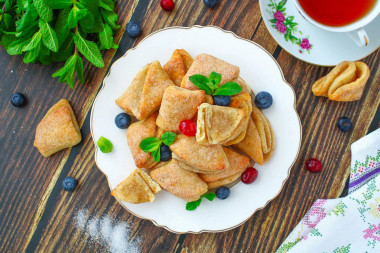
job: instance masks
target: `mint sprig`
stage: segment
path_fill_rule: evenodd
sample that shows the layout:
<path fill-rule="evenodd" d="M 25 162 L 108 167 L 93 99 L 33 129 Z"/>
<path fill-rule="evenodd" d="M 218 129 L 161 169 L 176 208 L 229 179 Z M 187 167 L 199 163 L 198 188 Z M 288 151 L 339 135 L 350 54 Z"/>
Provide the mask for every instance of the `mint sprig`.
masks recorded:
<path fill-rule="evenodd" d="M 203 75 L 198 74 L 190 76 L 189 79 L 192 83 L 200 89 L 205 91 L 206 94 L 214 96 L 215 95 L 231 96 L 240 93 L 242 90 L 241 86 L 237 83 L 233 82 L 228 82 L 220 86 L 219 85 L 221 81 L 222 77 L 222 75 L 214 71 L 210 73 L 209 77 L 207 77 Z"/>
<path fill-rule="evenodd" d="M 186 206 L 186 210 L 191 211 L 195 210 L 201 203 L 203 197 L 209 200 L 209 201 L 213 201 L 216 196 L 216 194 L 214 193 L 206 193 L 202 195 L 198 200 L 190 202 L 187 202 Z"/>
<path fill-rule="evenodd" d="M 113 145 L 111 141 L 106 138 L 102 136 L 101 136 L 97 142 L 97 145 L 101 151 L 101 152 L 106 153 L 110 153 L 112 151 L 113 147 Z"/>
<path fill-rule="evenodd" d="M 154 137 L 148 137 L 144 139 L 140 142 L 140 147 L 143 151 L 147 153 L 151 153 L 151 154 L 156 162 L 160 162 L 160 150 L 162 143 L 163 143 L 168 146 L 172 144 L 175 140 L 177 135 L 175 133 L 171 132 L 166 132 L 160 137 L 162 138 Z"/>

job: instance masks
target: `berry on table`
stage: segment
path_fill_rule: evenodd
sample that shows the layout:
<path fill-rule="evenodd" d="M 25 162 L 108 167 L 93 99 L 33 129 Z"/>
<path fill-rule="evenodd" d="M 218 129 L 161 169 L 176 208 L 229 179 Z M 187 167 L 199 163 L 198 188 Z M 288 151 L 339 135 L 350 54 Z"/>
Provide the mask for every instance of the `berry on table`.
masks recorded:
<path fill-rule="evenodd" d="M 18 107 L 22 107 L 26 105 L 26 99 L 24 95 L 20 93 L 14 93 L 11 98 L 11 104 L 14 106 Z"/>
<path fill-rule="evenodd" d="M 141 28 L 139 24 L 135 22 L 131 21 L 127 24 L 127 25 L 126 29 L 128 34 L 130 37 L 134 38 L 140 35 L 141 31 Z"/>
<path fill-rule="evenodd" d="M 320 172 L 322 169 L 322 165 L 320 161 L 314 158 L 309 158 L 311 159 L 308 159 L 305 163 L 306 168 L 311 172 L 316 173 Z"/>
<path fill-rule="evenodd" d="M 197 128 L 195 122 L 194 122 L 191 120 L 183 120 L 179 125 L 179 129 L 181 133 L 187 136 L 195 136 L 196 134 Z"/>
<path fill-rule="evenodd" d="M 352 124 L 351 120 L 347 117 L 341 117 L 338 119 L 337 126 L 341 132 L 348 132 L 351 128 Z"/>
<path fill-rule="evenodd" d="M 65 191 L 74 191 L 74 190 L 76 187 L 78 183 L 77 180 L 76 180 L 72 177 L 68 177 L 64 178 L 62 182 L 62 186 Z"/>
<path fill-rule="evenodd" d="M 213 95 L 214 103 L 215 105 L 224 106 L 228 106 L 231 102 L 231 96 L 215 95 L 214 97 Z"/>
<path fill-rule="evenodd" d="M 222 200 L 227 199 L 230 195 L 230 189 L 227 187 L 224 186 L 222 187 L 217 188 L 216 192 L 214 193 L 216 193 L 216 197 Z"/>
<path fill-rule="evenodd" d="M 121 129 L 124 129 L 128 128 L 131 123 L 131 119 L 129 115 L 125 113 L 119 113 L 115 118 L 115 123 L 117 127 Z"/>
<path fill-rule="evenodd" d="M 204 0 L 204 3 L 207 7 L 212 8 L 213 8 L 218 5 L 219 1 L 220 0 Z"/>
<path fill-rule="evenodd" d="M 250 184 L 255 181 L 258 175 L 258 171 L 254 168 L 252 167 L 250 167 L 246 169 L 241 176 L 241 181 L 246 184 Z"/>
<path fill-rule="evenodd" d="M 263 109 L 269 108 L 272 105 L 273 101 L 271 94 L 265 91 L 261 91 L 263 92 L 259 92 L 255 97 L 255 103 L 258 108 Z"/>
<path fill-rule="evenodd" d="M 160 161 L 164 162 L 169 161 L 172 157 L 172 152 L 168 145 L 162 144 L 160 148 Z"/>
<path fill-rule="evenodd" d="M 173 10 L 175 6 L 175 2 L 174 4 L 173 0 L 161 0 L 160 4 L 163 10 L 164 10 L 169 12 Z"/>

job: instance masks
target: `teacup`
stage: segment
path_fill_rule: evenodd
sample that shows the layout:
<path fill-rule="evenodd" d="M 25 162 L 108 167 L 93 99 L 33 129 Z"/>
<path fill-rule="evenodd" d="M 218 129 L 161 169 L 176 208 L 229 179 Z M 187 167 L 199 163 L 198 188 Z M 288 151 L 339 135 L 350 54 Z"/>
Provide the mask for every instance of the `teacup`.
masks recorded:
<path fill-rule="evenodd" d="M 365 26 L 375 19 L 380 12 L 380 0 L 373 0 L 374 2 L 372 7 L 365 15 L 354 21 L 350 23 L 339 26 L 332 26 L 324 24 L 316 20 L 309 15 L 304 9 L 300 3 L 300 0 L 293 0 L 297 9 L 304 18 L 310 23 L 318 27 L 328 31 L 335 32 L 343 32 L 347 34 L 358 46 L 362 47 L 367 46 L 369 42 L 369 38 L 366 32 L 363 27 Z M 322 7 L 325 8 L 331 8 L 330 4 Z M 360 3 L 362 1 L 356 0 Z"/>

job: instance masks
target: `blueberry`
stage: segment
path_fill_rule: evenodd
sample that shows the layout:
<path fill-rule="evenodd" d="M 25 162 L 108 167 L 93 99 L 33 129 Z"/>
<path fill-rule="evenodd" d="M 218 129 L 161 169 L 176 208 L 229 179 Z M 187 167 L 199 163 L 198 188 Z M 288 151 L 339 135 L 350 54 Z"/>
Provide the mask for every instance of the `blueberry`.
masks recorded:
<path fill-rule="evenodd" d="M 141 28 L 139 24 L 135 22 L 131 21 L 127 24 L 127 32 L 130 37 L 134 38 L 140 35 L 141 31 Z"/>
<path fill-rule="evenodd" d="M 169 161 L 172 157 L 172 152 L 168 146 L 164 144 L 162 144 L 160 148 L 160 160 L 163 162 Z"/>
<path fill-rule="evenodd" d="M 216 197 L 222 200 L 227 199 L 230 195 L 230 189 L 227 187 L 224 186 L 222 187 L 217 188 L 216 193 Z"/>
<path fill-rule="evenodd" d="M 18 107 L 22 107 L 26 105 L 26 99 L 24 95 L 20 93 L 14 93 L 11 98 L 11 104 L 14 106 Z"/>
<path fill-rule="evenodd" d="M 74 190 L 76 187 L 78 183 L 77 180 L 76 180 L 72 177 L 68 177 L 64 178 L 62 182 L 62 186 L 65 191 L 74 191 Z"/>
<path fill-rule="evenodd" d="M 212 8 L 216 6 L 219 2 L 218 0 L 204 0 L 204 3 L 207 7 Z"/>
<path fill-rule="evenodd" d="M 131 119 L 129 115 L 125 113 L 119 113 L 115 118 L 115 123 L 117 127 L 121 129 L 124 129 L 128 128 L 131 123 Z"/>
<path fill-rule="evenodd" d="M 215 105 L 224 106 L 228 106 L 231 102 L 231 96 L 229 96 L 215 95 L 217 96 L 213 96 L 214 102 Z"/>
<path fill-rule="evenodd" d="M 348 132 L 351 128 L 352 124 L 351 120 L 347 117 L 341 117 L 338 119 L 337 126 L 341 132 Z"/>
<path fill-rule="evenodd" d="M 255 98 L 255 103 L 258 108 L 263 109 L 269 108 L 272 105 L 273 101 L 271 94 L 265 91 L 262 91 L 257 94 Z"/>

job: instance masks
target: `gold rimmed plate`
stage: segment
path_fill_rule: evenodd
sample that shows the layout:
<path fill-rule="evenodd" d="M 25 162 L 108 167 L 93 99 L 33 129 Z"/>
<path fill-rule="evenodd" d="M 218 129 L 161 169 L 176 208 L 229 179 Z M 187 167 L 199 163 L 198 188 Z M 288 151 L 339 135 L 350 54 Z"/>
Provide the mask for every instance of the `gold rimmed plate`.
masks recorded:
<path fill-rule="evenodd" d="M 139 70 L 145 65 L 155 60 L 159 60 L 163 66 L 175 49 L 185 48 L 193 57 L 201 53 L 208 53 L 240 67 L 240 74 L 256 94 L 261 91 L 267 91 L 271 93 L 274 101 L 272 106 L 264 111 L 271 122 L 276 137 L 276 149 L 271 160 L 263 166 L 255 165 L 260 174 L 257 179 L 252 185 L 246 185 L 240 182 L 231 188 L 231 196 L 225 200 L 215 199 L 212 203 L 206 200 L 194 211 L 185 211 L 186 202 L 165 191 L 158 192 L 155 202 L 140 204 L 132 204 L 124 202 L 120 202 L 129 212 L 141 218 L 151 220 L 155 225 L 176 233 L 220 232 L 232 229 L 242 224 L 250 218 L 257 210 L 261 209 L 279 194 L 299 153 L 302 132 L 301 123 L 295 108 L 295 94 L 293 89 L 285 80 L 282 72 L 277 62 L 266 50 L 256 43 L 239 37 L 232 33 L 213 26 L 194 26 L 189 28 L 183 27 L 171 27 L 160 30 L 148 36 L 113 64 L 108 75 L 104 79 L 103 86 L 96 98 L 91 113 L 91 129 L 92 137 L 95 143 L 102 135 L 112 141 L 115 150 L 105 155 L 96 148 L 95 153 L 95 160 L 98 167 L 106 176 L 111 190 L 136 168 L 126 140 L 126 130 L 118 129 L 114 123 L 115 116 L 122 111 L 115 103 L 115 99 L 123 93 Z"/>

